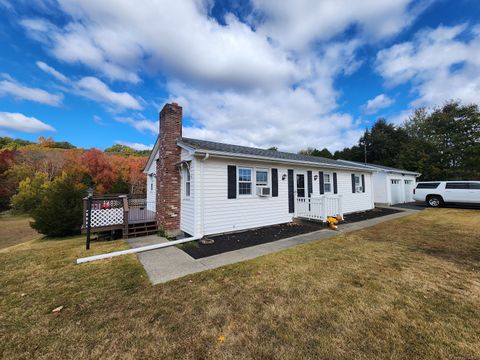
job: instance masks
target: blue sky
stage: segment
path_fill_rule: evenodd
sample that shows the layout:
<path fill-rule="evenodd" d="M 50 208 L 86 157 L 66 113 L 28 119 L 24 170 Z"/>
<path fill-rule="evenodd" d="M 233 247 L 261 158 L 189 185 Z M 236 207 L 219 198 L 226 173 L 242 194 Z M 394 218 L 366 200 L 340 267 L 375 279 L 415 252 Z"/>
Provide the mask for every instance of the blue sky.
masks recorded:
<path fill-rule="evenodd" d="M 84 147 L 104 148 L 116 143 L 129 144 L 140 149 L 147 148 L 154 143 L 158 126 L 158 112 L 166 101 L 175 101 L 184 107 L 184 136 L 262 147 L 277 146 L 282 150 L 295 151 L 307 147 L 338 149 L 354 144 L 363 130 L 381 116 L 398 125 L 418 106 L 431 108 L 450 99 L 458 99 L 466 103 L 477 102 L 480 88 L 480 6 L 476 0 L 445 1 L 377 0 L 315 0 L 189 1 L 5 0 L 0 0 L 1 17 L 0 30 L 0 135 L 34 140 L 43 135 Z"/>

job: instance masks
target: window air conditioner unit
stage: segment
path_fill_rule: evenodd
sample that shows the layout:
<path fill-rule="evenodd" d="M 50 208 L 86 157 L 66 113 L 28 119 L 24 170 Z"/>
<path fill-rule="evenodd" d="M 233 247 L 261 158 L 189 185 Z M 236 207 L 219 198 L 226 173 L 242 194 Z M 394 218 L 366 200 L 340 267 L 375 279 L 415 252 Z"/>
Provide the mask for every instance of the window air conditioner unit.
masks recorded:
<path fill-rule="evenodd" d="M 257 187 L 256 190 L 256 194 L 259 196 L 269 196 L 270 194 L 270 188 L 268 187 Z"/>

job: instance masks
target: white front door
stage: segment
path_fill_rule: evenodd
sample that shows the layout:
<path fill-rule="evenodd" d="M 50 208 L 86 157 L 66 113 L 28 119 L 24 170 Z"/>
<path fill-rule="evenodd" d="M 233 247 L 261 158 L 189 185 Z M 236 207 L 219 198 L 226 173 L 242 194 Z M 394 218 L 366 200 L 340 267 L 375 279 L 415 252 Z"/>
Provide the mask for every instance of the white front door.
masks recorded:
<path fill-rule="evenodd" d="M 305 198 L 306 196 L 306 178 L 305 173 L 300 172 L 299 174 L 297 171 L 296 176 L 296 193 L 298 198 Z"/>

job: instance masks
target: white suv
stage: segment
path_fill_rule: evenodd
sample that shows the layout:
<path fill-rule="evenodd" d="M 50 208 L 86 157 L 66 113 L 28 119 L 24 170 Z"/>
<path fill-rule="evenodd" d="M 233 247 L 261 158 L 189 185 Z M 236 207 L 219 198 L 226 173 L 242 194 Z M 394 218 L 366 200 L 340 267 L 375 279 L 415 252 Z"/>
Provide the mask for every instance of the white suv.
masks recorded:
<path fill-rule="evenodd" d="M 441 206 L 445 203 L 480 204 L 480 181 L 440 181 L 436 182 L 419 182 L 414 190 L 413 199 L 419 201 L 426 202 L 428 206 L 435 207 Z"/>

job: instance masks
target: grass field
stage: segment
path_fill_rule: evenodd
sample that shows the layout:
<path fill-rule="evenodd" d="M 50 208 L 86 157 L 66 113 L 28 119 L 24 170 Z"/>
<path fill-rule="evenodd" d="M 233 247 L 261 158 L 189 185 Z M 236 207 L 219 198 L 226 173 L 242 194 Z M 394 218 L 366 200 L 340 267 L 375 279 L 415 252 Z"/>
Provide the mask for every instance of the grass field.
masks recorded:
<path fill-rule="evenodd" d="M 12 246 L 18 244 L 37 239 L 41 237 L 36 231 L 29 226 L 29 224 L 32 219 L 28 217 L 24 216 L 13 216 L 7 213 L 2 213 L 4 214 L 0 214 L 0 249 Z"/>
<path fill-rule="evenodd" d="M 60 240 L 37 240 L 0 251 L 0 357 L 5 358 L 43 358 L 48 359 L 91 358 L 161 358 L 322 359 L 367 359 L 378 358 L 401 359 L 480 359 L 480 210 L 429 209 L 417 214 L 333 238 L 308 244 L 245 262 L 193 275 L 164 284 L 151 286 L 135 255 L 79 265 L 73 263 L 77 257 L 86 255 L 83 237 Z M 123 241 L 93 244 L 92 254 L 128 247 Z M 53 308 L 65 306 L 59 313 L 52 313 Z"/>

